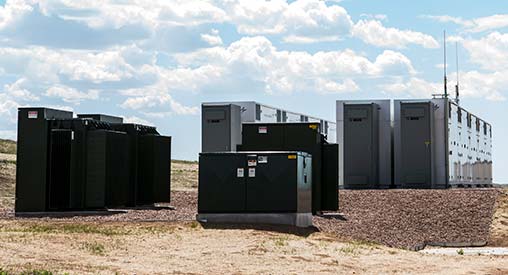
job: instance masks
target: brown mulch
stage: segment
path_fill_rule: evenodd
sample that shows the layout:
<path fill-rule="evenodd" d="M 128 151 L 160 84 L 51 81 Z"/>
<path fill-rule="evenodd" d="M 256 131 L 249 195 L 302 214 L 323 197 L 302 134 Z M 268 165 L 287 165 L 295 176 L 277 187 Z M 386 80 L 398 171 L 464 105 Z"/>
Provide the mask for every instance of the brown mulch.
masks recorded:
<path fill-rule="evenodd" d="M 325 232 L 345 240 L 363 240 L 400 248 L 417 249 L 422 248 L 425 244 L 454 243 L 483 243 L 488 241 L 490 227 L 494 211 L 496 199 L 501 192 L 497 189 L 451 189 L 443 190 L 340 190 L 340 213 L 327 213 L 324 217 L 315 216 L 313 221 L 316 228 L 320 231 Z M 195 220 L 197 209 L 197 191 L 172 191 L 171 204 L 176 210 L 163 209 L 159 210 L 130 210 L 126 213 L 101 216 L 83 216 L 67 218 L 21 218 L 25 220 L 47 220 L 104 222 L 113 221 L 123 222 L 128 221 L 140 222 L 147 221 L 165 221 L 170 222 Z M 14 219 L 12 210 L 0 210 L 0 219 Z"/>
<path fill-rule="evenodd" d="M 487 242 L 489 237 L 489 229 L 494 211 L 496 198 L 501 192 L 497 189 L 451 189 L 443 190 L 340 190 L 340 215 L 330 215 L 330 217 L 314 217 L 314 225 L 322 231 L 332 233 L 346 239 L 364 240 L 379 243 L 390 246 L 411 249 L 420 249 L 426 244 L 438 244 L 442 243 L 453 244 L 479 244 Z"/>

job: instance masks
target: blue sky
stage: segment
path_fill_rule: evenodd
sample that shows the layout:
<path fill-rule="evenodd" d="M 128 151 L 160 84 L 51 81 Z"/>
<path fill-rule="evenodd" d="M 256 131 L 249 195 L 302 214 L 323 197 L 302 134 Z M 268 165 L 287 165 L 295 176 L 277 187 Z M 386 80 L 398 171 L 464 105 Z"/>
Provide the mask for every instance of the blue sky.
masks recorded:
<path fill-rule="evenodd" d="M 196 159 L 200 148 L 200 103 L 205 101 L 252 100 L 335 120 L 334 101 L 338 99 L 383 98 L 425 98 L 442 91 L 442 30 L 447 29 L 448 41 L 450 91 L 455 83 L 455 43 L 458 43 L 463 106 L 492 124 L 494 137 L 494 182 L 508 182 L 508 144 L 504 141 L 508 135 L 508 100 L 508 1 L 365 1 L 355 0 L 333 1 L 302 0 L 294 1 L 127 1 L 102 1 L 91 6 L 88 1 L 0 1 L 0 137 L 14 139 L 16 135 L 16 108 L 20 106 L 48 106 L 72 110 L 78 113 L 97 112 L 123 116 L 129 121 L 156 125 L 161 133 L 173 136 L 173 157 L 179 159 Z"/>

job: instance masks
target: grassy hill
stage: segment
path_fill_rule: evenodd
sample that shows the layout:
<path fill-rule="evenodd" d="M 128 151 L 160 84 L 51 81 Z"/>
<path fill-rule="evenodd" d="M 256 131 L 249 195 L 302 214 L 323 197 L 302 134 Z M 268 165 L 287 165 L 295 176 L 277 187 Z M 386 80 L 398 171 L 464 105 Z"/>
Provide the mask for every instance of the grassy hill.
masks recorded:
<path fill-rule="evenodd" d="M 8 140 L 0 139 L 0 153 L 9 154 L 16 154 L 16 142 L 11 140 Z"/>

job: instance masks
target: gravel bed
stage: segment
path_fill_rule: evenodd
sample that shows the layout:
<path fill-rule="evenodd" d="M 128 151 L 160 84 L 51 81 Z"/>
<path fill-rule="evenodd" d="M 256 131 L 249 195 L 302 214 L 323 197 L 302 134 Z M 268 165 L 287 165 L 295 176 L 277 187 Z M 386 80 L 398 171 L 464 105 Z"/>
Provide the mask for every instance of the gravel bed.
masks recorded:
<path fill-rule="evenodd" d="M 439 243 L 457 244 L 464 243 L 484 243 L 488 241 L 490 225 L 492 220 L 496 198 L 501 192 L 497 189 L 449 189 L 442 190 L 341 190 L 339 195 L 340 201 L 340 215 L 331 215 L 327 217 L 314 217 L 314 225 L 321 231 L 333 233 L 343 238 L 375 242 L 394 247 L 413 249 L 422 249 L 426 244 Z"/>
<path fill-rule="evenodd" d="M 331 234 L 343 240 L 361 240 L 374 242 L 394 247 L 413 249 L 421 249 L 427 244 L 452 243 L 483 243 L 488 241 L 490 228 L 496 199 L 501 192 L 497 189 L 485 189 L 415 190 L 341 190 L 339 196 L 340 200 L 340 213 L 327 213 L 323 216 L 314 216 L 313 221 L 317 230 Z M 146 210 L 130 210 L 126 213 L 100 216 L 79 216 L 63 218 L 16 218 L 24 220 L 45 220 L 101 222 L 116 221 L 121 222 L 166 221 L 170 222 L 194 220 L 197 210 L 197 191 L 173 191 L 171 203 L 176 209 Z M 2 209 L 0 213 L 0 219 L 15 219 L 11 210 Z"/>
<path fill-rule="evenodd" d="M 0 219 L 34 220 L 53 221 L 57 220 L 61 221 L 108 222 L 114 221 L 123 222 L 130 221 L 134 222 L 151 221 L 184 221 L 195 220 L 195 216 L 197 212 L 197 191 L 172 191 L 171 196 L 171 206 L 175 207 L 175 209 L 163 209 L 165 208 L 155 210 L 153 209 L 130 209 L 125 213 L 106 215 L 92 215 L 88 216 L 60 217 L 20 218 L 22 217 L 15 218 L 12 209 L 0 209 Z"/>

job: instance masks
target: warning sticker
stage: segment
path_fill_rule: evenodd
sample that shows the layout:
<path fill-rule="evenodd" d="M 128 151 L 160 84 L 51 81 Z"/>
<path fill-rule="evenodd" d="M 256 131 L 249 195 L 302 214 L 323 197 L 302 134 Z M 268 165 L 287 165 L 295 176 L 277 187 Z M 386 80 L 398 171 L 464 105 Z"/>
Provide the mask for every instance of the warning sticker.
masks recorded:
<path fill-rule="evenodd" d="M 252 160 L 248 160 L 248 165 L 249 167 L 256 166 L 257 165 L 257 161 L 254 159 L 250 159 Z"/>
<path fill-rule="evenodd" d="M 310 123 L 309 128 L 316 130 L 317 130 L 318 126 L 317 124 L 311 124 Z"/>
<path fill-rule="evenodd" d="M 244 169 L 242 168 L 237 168 L 237 177 L 241 178 L 244 177 Z"/>
<path fill-rule="evenodd" d="M 38 112 L 36 111 L 28 111 L 28 118 L 31 119 L 37 119 L 38 117 Z"/>
<path fill-rule="evenodd" d="M 288 159 L 295 159 L 298 157 L 295 155 L 288 155 Z"/>
<path fill-rule="evenodd" d="M 258 163 L 268 163 L 268 157 L 266 156 L 258 156 Z"/>
<path fill-rule="evenodd" d="M 267 126 L 261 126 L 259 127 L 258 128 L 258 133 L 261 134 L 266 134 L 268 131 Z"/>
<path fill-rule="evenodd" d="M 256 169 L 254 168 L 249 168 L 249 175 L 247 176 L 251 177 L 255 177 L 255 173 Z"/>

